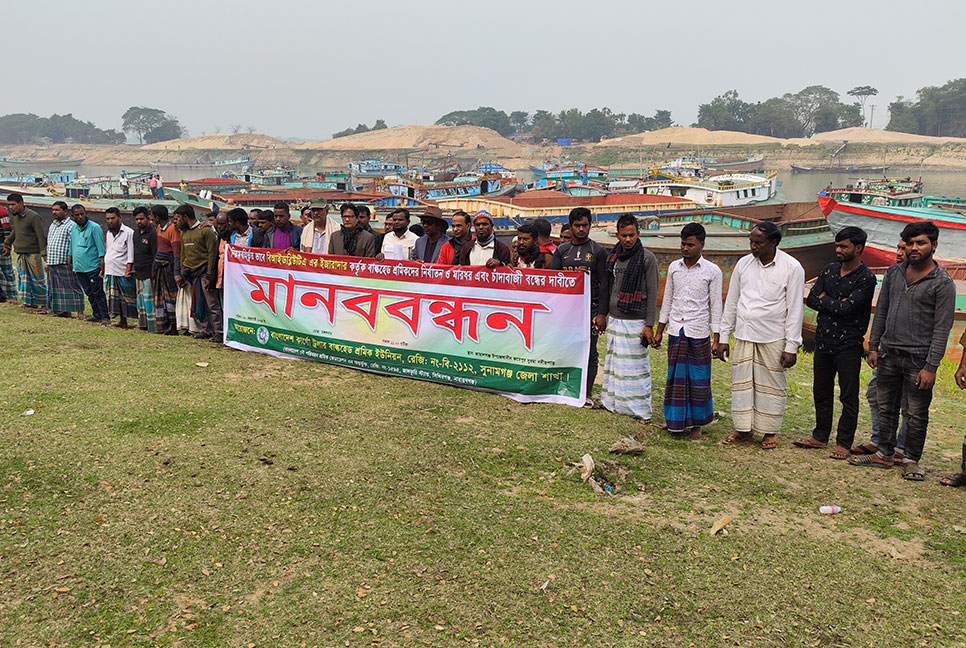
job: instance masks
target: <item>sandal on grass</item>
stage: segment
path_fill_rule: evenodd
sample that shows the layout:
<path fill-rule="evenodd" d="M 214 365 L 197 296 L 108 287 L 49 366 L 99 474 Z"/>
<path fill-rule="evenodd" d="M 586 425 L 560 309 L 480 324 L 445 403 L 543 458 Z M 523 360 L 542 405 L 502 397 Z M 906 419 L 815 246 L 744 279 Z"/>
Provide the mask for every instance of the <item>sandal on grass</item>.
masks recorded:
<path fill-rule="evenodd" d="M 840 460 L 845 460 L 849 458 L 850 454 L 850 449 L 843 446 L 838 445 L 830 452 L 829 456 L 831 459 Z"/>
<path fill-rule="evenodd" d="M 822 442 L 810 436 L 806 438 L 792 441 L 792 444 L 797 447 L 809 449 L 814 448 L 824 448 L 828 446 L 827 442 Z"/>
<path fill-rule="evenodd" d="M 741 443 L 747 442 L 752 440 L 754 436 L 754 432 L 742 432 L 734 431 L 726 438 L 720 442 L 723 445 L 735 445 Z"/>
<path fill-rule="evenodd" d="M 769 450 L 777 448 L 778 446 L 776 435 L 773 434 L 769 435 L 764 435 L 761 444 L 761 449 Z"/>
<path fill-rule="evenodd" d="M 852 447 L 850 451 L 852 455 L 870 455 L 878 452 L 878 448 L 876 445 L 869 443 L 861 445 Z"/>
<path fill-rule="evenodd" d="M 902 478 L 911 481 L 924 481 L 924 471 L 914 462 L 909 462 L 904 464 L 903 465 L 903 469 Z"/>
<path fill-rule="evenodd" d="M 869 455 L 853 456 L 848 459 L 848 463 L 853 466 L 877 468 L 882 469 L 891 469 L 893 466 L 893 462 L 882 459 L 876 454 L 867 454 Z"/>
<path fill-rule="evenodd" d="M 939 483 L 945 486 L 957 488 L 966 485 L 966 471 L 949 475 L 939 480 Z"/>

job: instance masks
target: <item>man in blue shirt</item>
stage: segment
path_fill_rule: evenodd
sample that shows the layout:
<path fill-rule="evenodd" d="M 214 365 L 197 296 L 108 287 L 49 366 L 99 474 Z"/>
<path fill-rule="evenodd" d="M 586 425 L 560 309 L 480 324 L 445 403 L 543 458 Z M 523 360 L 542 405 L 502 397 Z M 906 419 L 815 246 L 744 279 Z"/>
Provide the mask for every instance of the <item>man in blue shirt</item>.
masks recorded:
<path fill-rule="evenodd" d="M 86 214 L 86 207 L 76 203 L 71 209 L 71 217 L 77 227 L 72 233 L 70 245 L 71 264 L 79 284 L 89 300 L 92 310 L 92 316 L 89 321 L 110 324 L 105 294 L 103 287 L 105 245 L 103 230 L 98 224 L 89 220 Z"/>

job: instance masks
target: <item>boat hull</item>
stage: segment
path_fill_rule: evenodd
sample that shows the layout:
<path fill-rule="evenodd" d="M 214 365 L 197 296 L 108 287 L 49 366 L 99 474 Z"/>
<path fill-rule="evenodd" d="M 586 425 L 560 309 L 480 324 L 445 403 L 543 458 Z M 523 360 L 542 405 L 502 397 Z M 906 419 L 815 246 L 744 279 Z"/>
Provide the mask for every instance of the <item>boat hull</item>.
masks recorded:
<path fill-rule="evenodd" d="M 862 228 L 868 235 L 867 249 L 871 259 L 886 261 L 885 266 L 894 263 L 894 251 L 903 229 L 907 224 L 929 219 L 936 224 L 940 231 L 936 257 L 941 262 L 961 263 L 966 262 L 966 219 L 958 214 L 927 208 L 908 208 L 882 207 L 849 203 L 840 203 L 833 198 L 819 195 L 819 204 L 833 231 L 837 232 L 848 225 Z"/>
<path fill-rule="evenodd" d="M 850 166 L 822 166 L 806 167 L 791 165 L 791 169 L 793 173 L 844 173 L 883 174 L 890 168 L 886 166 L 856 165 Z"/>

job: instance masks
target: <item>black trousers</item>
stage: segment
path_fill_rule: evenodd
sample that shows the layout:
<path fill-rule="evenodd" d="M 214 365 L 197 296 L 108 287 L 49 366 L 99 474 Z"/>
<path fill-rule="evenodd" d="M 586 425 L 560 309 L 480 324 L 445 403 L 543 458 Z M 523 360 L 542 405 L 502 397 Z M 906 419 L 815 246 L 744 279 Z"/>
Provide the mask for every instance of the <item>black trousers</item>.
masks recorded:
<path fill-rule="evenodd" d="M 932 390 L 919 390 L 916 384 L 917 373 L 924 367 L 926 356 L 915 356 L 905 352 L 884 349 L 880 349 L 878 356 L 878 396 L 880 423 L 879 442 L 879 455 L 883 458 L 893 458 L 900 408 L 904 395 L 906 407 L 905 415 L 908 423 L 905 441 L 905 458 L 917 463 L 921 458 L 928 425 L 929 409 L 933 394 Z"/>
<path fill-rule="evenodd" d="M 586 398 L 592 399 L 592 390 L 595 383 L 598 372 L 599 359 L 598 344 L 599 336 L 592 333 L 590 339 L 590 346 L 588 360 L 588 368 L 586 390 Z"/>
<path fill-rule="evenodd" d="M 842 412 L 838 423 L 836 435 L 836 444 L 848 448 L 852 446 L 856 430 L 859 410 L 860 373 L 863 349 L 860 345 L 834 353 L 815 352 L 813 370 L 813 396 L 816 415 L 816 425 L 812 434 L 815 439 L 827 443 L 831 434 L 834 404 L 834 383 L 837 375 L 840 389 L 839 401 L 842 405 Z"/>
<path fill-rule="evenodd" d="M 87 297 L 92 309 L 92 317 L 97 320 L 106 320 L 110 319 L 107 306 L 106 297 L 103 286 L 104 280 L 100 275 L 100 270 L 94 270 L 89 272 L 84 272 L 76 271 L 75 274 L 80 285 Z"/>

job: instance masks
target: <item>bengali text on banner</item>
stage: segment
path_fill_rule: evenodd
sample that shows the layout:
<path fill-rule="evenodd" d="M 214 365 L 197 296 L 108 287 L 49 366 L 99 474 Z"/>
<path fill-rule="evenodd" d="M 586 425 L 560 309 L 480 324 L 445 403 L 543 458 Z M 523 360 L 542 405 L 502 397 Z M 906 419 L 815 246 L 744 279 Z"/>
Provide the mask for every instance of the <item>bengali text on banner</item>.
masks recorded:
<path fill-rule="evenodd" d="M 521 402 L 552 402 L 581 406 L 584 402 L 589 343 L 590 295 L 583 273 L 504 268 L 450 266 L 332 256 L 226 246 L 224 280 L 225 344 L 234 348 L 285 357 L 308 359 L 364 370 L 501 393 Z"/>

